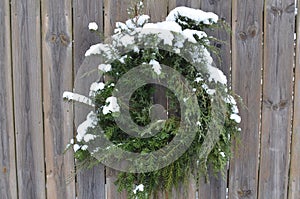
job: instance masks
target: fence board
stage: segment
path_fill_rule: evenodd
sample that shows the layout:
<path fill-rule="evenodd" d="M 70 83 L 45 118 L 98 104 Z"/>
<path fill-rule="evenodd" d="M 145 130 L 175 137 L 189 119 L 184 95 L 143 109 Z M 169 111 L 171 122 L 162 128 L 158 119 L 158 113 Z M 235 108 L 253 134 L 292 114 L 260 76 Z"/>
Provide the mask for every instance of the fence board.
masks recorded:
<path fill-rule="evenodd" d="M 258 168 L 259 141 L 260 119 L 260 113 L 261 107 L 260 103 L 261 91 L 261 77 L 262 55 L 262 13 L 263 5 L 261 0 L 250 1 L 244 0 L 239 1 L 234 1 L 232 12 L 232 27 L 233 31 L 232 42 L 232 88 L 242 98 L 246 108 L 240 110 L 242 121 L 241 125 L 242 131 L 239 139 L 241 144 L 235 143 L 233 147 L 234 152 L 234 156 L 230 162 L 229 181 L 229 198 L 235 199 L 238 198 L 246 198 L 257 199 Z"/>
<path fill-rule="evenodd" d="M 92 45 L 96 43 L 99 43 L 101 39 L 99 35 L 88 30 L 88 26 L 90 22 L 96 22 L 99 28 L 99 32 L 103 32 L 103 1 L 94 0 L 86 1 L 75 0 L 73 5 L 74 9 L 73 17 L 74 39 L 74 75 L 78 74 L 78 72 L 82 74 L 79 70 L 84 70 L 83 68 L 79 69 L 84 60 L 84 55 L 87 49 Z M 83 199 L 87 198 L 92 199 L 105 198 L 105 183 L 104 166 L 100 165 L 89 170 L 80 172 L 78 176 L 78 198 Z M 75 127 L 79 124 L 84 121 L 89 110 L 85 108 L 79 106 L 75 106 Z M 82 83 L 77 89 L 86 92 L 81 94 L 88 95 L 89 87 L 91 82 L 87 81 Z M 95 68 L 98 66 L 96 64 Z"/>
<path fill-rule="evenodd" d="M 0 162 L 0 194 L 2 199 L 17 198 L 17 188 L 16 173 L 15 144 L 13 109 L 12 82 L 11 59 L 11 47 L 10 18 L 9 1 L 5 0 L 0 2 L 0 26 L 2 27 L 0 30 L 0 97 Z"/>
<path fill-rule="evenodd" d="M 43 28 L 42 34 L 43 54 L 43 85 L 45 140 L 46 179 L 47 187 L 47 197 L 52 199 L 71 198 L 75 198 L 75 181 L 72 182 L 67 185 L 66 179 L 74 169 L 74 162 L 73 155 L 70 151 L 65 154 L 63 152 L 66 145 L 73 136 L 73 112 L 72 105 L 63 102 L 62 95 L 65 90 L 72 90 L 73 85 L 72 50 L 72 19 L 71 2 L 58 0 L 50 1 L 42 0 L 42 20 Z"/>
<path fill-rule="evenodd" d="M 266 198 L 279 199 L 283 199 L 287 198 L 287 191 L 289 164 L 289 150 L 290 142 L 291 120 L 292 94 L 293 83 L 292 79 L 293 75 L 294 45 L 293 37 L 294 33 L 294 0 L 281 1 L 275 0 L 265 1 L 264 50 L 264 62 L 263 85 L 262 133 L 261 150 L 261 155 L 259 183 L 259 191 L 258 198 L 262 199 Z"/>
<path fill-rule="evenodd" d="M 226 43 L 219 42 L 215 41 L 211 43 L 220 50 L 220 53 L 217 57 L 216 55 L 212 53 L 213 58 L 217 67 L 223 71 L 226 76 L 228 80 L 230 86 L 230 79 L 231 55 L 230 51 L 231 47 L 231 38 L 229 33 L 224 30 L 209 30 L 207 33 Z M 222 176 L 222 174 L 218 174 L 218 177 L 214 177 L 213 171 L 208 172 L 210 177 L 209 182 L 207 182 L 202 178 L 199 189 L 199 198 L 207 199 L 212 198 L 212 199 L 217 198 L 226 198 L 227 179 L 227 175 Z M 220 1 L 210 0 L 201 0 L 201 9 L 207 12 L 214 12 L 219 16 L 220 20 L 225 20 L 230 26 L 231 22 L 231 0 Z M 219 57 L 221 59 L 221 61 L 217 58 Z"/>
<path fill-rule="evenodd" d="M 170 11 L 175 8 L 179 6 L 185 6 L 199 9 L 201 5 L 201 0 L 169 0 L 168 5 L 168 7 L 169 11 Z"/>
<path fill-rule="evenodd" d="M 165 20 L 166 16 L 167 16 L 168 8 L 168 1 L 166 0 L 161 1 L 153 0 L 148 0 L 146 1 L 145 2 L 145 13 L 150 16 L 151 23 L 152 22 L 156 22 Z"/>
<path fill-rule="evenodd" d="M 300 98 L 300 36 L 299 38 L 300 32 L 300 26 L 298 25 L 297 25 L 297 30 L 296 53 L 295 74 L 294 99 L 293 122 L 292 144 L 291 147 L 291 160 L 289 184 L 289 199 L 297 199 L 300 195 L 300 152 Z M 300 16 L 298 13 L 297 20 L 297 24 L 298 24 L 300 23 Z M 298 8 L 300 2 L 298 1 Z"/>
<path fill-rule="evenodd" d="M 13 0 L 11 5 L 12 11 L 12 41 L 14 89 L 15 125 L 16 135 L 17 170 L 19 198 L 34 198 L 45 199 L 45 181 L 44 158 L 43 133 L 42 95 L 41 87 L 42 83 L 41 70 L 41 49 L 40 2 L 33 0 Z"/>
<path fill-rule="evenodd" d="M 115 23 L 119 21 L 121 22 L 125 22 L 129 17 L 127 13 L 127 9 L 130 4 L 131 0 L 104 0 L 104 33 L 105 37 L 110 37 L 113 33 L 115 27 Z"/>

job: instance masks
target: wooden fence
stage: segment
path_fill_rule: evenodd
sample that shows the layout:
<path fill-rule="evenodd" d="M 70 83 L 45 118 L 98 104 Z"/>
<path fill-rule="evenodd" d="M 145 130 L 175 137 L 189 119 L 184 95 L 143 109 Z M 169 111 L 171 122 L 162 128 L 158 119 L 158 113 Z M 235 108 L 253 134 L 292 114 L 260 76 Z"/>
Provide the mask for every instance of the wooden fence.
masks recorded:
<path fill-rule="evenodd" d="M 84 58 L 84 54 L 90 45 L 99 42 L 101 39 L 87 29 L 89 21 L 96 21 L 101 31 L 107 36 L 111 35 L 115 21 L 124 21 L 127 17 L 128 0 L 0 0 L 0 158 L 0 199 L 76 199 L 117 199 L 126 198 L 126 194 L 117 192 L 114 185 L 115 171 L 100 166 L 85 172 L 81 172 L 74 181 L 66 185 L 66 180 L 75 165 L 72 153 L 62 154 L 64 148 L 74 133 L 74 112 L 73 105 L 62 102 L 62 93 L 66 90 L 72 90 L 74 78 Z M 294 42 L 294 32 L 300 33 L 300 17 L 295 21 L 295 0 L 144 0 L 146 7 L 146 13 L 150 15 L 153 21 L 163 20 L 170 10 L 179 5 L 183 5 L 217 13 L 232 26 L 232 36 L 223 31 L 213 33 L 220 38 L 227 41 L 227 45 L 216 43 L 221 49 L 222 64 L 217 63 L 231 81 L 232 89 L 242 97 L 247 108 L 241 111 L 242 119 L 241 128 L 243 129 L 239 146 L 233 146 L 234 156 L 230 162 L 226 179 L 211 177 L 209 183 L 203 180 L 198 188 L 191 181 L 189 198 L 195 198 L 196 190 L 200 199 L 225 199 L 227 187 L 230 199 L 300 199 L 300 37 Z M 167 198 L 162 192 L 160 198 Z M 182 195 L 175 198 L 184 198 Z"/>

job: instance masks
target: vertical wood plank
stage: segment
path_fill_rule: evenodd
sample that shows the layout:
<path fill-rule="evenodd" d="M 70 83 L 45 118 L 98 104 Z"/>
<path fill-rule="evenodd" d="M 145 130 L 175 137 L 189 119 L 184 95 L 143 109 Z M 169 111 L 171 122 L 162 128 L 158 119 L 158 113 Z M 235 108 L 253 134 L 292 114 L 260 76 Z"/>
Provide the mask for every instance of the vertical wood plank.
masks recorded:
<path fill-rule="evenodd" d="M 62 101 L 62 95 L 65 90 L 72 90 L 73 85 L 72 50 L 72 10 L 70 1 L 66 1 L 56 0 L 52 1 L 42 0 L 42 40 L 43 76 L 43 88 L 44 110 L 45 140 L 46 179 L 47 187 L 47 197 L 52 199 L 71 198 L 75 198 L 75 181 L 67 184 L 66 180 L 74 169 L 74 162 L 73 155 L 69 150 L 65 155 L 63 152 L 67 144 L 73 136 L 73 114 L 72 105 Z"/>
<path fill-rule="evenodd" d="M 185 6 L 193 8 L 199 9 L 201 5 L 201 0 L 169 0 L 168 4 L 169 2 L 168 8 L 169 12 L 175 8 L 179 6 Z"/>
<path fill-rule="evenodd" d="M 82 73 L 78 70 L 85 70 L 80 67 L 86 57 L 84 55 L 91 45 L 101 42 L 100 36 L 88 30 L 88 26 L 90 22 L 96 22 L 99 28 L 98 31 L 103 33 L 103 0 L 92 0 L 88 1 L 74 0 L 73 3 L 73 14 L 74 42 L 74 76 L 79 73 Z M 105 182 L 104 165 L 99 165 L 89 170 L 84 170 L 79 173 L 77 178 L 78 186 L 78 198 L 81 199 L 87 199 L 85 198 L 94 199 L 105 198 Z M 75 106 L 75 124 L 79 124 L 84 121 L 89 110 L 85 108 L 81 109 L 82 107 Z M 81 89 L 87 93 L 81 93 L 87 95 L 88 95 L 89 87 L 91 82 L 87 81 L 82 81 L 80 89 Z"/>
<path fill-rule="evenodd" d="M 210 168 L 208 172 L 209 177 L 209 181 L 207 183 L 204 177 L 201 177 L 199 184 L 198 193 L 199 199 L 213 199 L 217 198 L 224 199 L 226 198 L 226 194 L 227 180 L 225 175 L 225 179 L 220 172 L 217 177 L 215 176 L 214 175 L 212 170 Z"/>
<path fill-rule="evenodd" d="M 294 23 L 295 19 L 294 12 L 294 0 L 281 1 L 276 0 L 265 1 L 264 46 L 264 62 L 263 85 L 262 128 L 261 153 L 259 180 L 259 190 L 258 199 L 268 198 L 277 199 L 283 199 L 287 198 L 287 190 L 289 166 L 289 160 L 291 121 L 292 97 L 293 83 L 292 79 L 293 75 L 294 47 L 293 34 L 294 36 Z"/>
<path fill-rule="evenodd" d="M 150 18 L 151 22 L 155 22 L 164 21 L 167 15 L 168 11 L 168 1 L 166 0 L 159 1 L 155 0 L 146 0 L 145 3 L 145 13 L 150 16 Z"/>
<path fill-rule="evenodd" d="M 110 37 L 113 33 L 113 31 L 115 28 L 115 23 L 120 21 L 121 22 L 125 22 L 129 17 L 127 12 L 127 8 L 131 5 L 131 0 L 104 0 L 104 33 L 106 37 Z M 110 168 L 106 168 L 106 183 L 107 189 L 106 191 L 107 195 L 107 199 L 113 199 L 115 198 L 126 199 L 126 192 L 122 191 L 124 192 L 119 193 L 115 184 L 114 183 L 117 177 L 118 171 L 115 170 Z"/>
<path fill-rule="evenodd" d="M 220 52 L 219 56 L 220 60 L 213 54 L 212 54 L 217 67 L 224 72 L 228 80 L 228 83 L 230 83 L 230 79 L 231 55 L 230 51 L 231 49 L 231 37 L 230 33 L 223 29 L 220 29 L 216 30 L 208 31 L 208 33 L 221 41 L 225 42 L 224 43 L 215 41 L 211 43 L 220 50 Z M 224 0 L 220 1 L 216 0 L 202 0 L 201 3 L 201 9 L 207 12 L 212 12 L 216 13 L 219 17 L 219 20 L 224 20 L 231 28 L 231 15 L 232 7 L 231 0 Z"/>
<path fill-rule="evenodd" d="M 289 181 L 289 199 L 297 199 L 300 195 L 300 36 L 299 38 L 300 32 L 300 25 L 299 27 L 300 20 L 300 16 L 298 13 L 297 18 L 297 31 L 296 52 L 295 75 L 295 79 L 294 84 L 295 82 L 294 91 L 294 99 L 293 122 L 292 141 L 291 146 L 291 161 Z M 298 0 L 297 4 L 299 9 L 299 5 L 300 1 Z"/>
<path fill-rule="evenodd" d="M 229 33 L 222 29 L 218 29 L 220 30 L 215 30 L 207 31 L 209 35 L 211 35 L 225 43 L 215 41 L 211 44 L 220 50 L 220 54 L 216 55 L 212 53 L 212 56 L 216 65 L 226 75 L 228 82 L 228 86 L 232 82 L 230 81 L 231 77 L 230 71 L 231 63 L 231 52 L 230 54 L 231 46 L 231 37 Z M 221 198 L 225 199 L 226 197 L 227 179 L 227 175 L 223 176 L 220 172 L 216 178 L 214 175 L 210 168 L 209 173 L 209 182 L 205 182 L 202 178 L 199 189 L 199 198 L 208 199 Z M 215 1 L 217 0 L 201 0 L 201 8 L 203 11 L 216 13 L 219 17 L 219 20 L 225 20 L 228 25 L 231 26 L 231 13 L 232 7 L 231 0 Z M 219 55 L 220 61 L 218 58 Z M 227 173 L 227 171 L 224 172 Z"/>
<path fill-rule="evenodd" d="M 45 199 L 45 173 L 44 164 L 43 125 L 42 102 L 42 96 L 41 57 L 41 38 L 40 15 L 40 2 L 33 0 L 11 0 L 12 14 L 12 38 L 13 68 L 15 120 L 17 159 L 17 172 L 18 182 L 19 198 L 34 198 Z"/>
<path fill-rule="evenodd" d="M 233 1 L 232 18 L 232 88 L 243 100 L 243 102 L 247 108 L 240 110 L 242 121 L 240 125 L 242 129 L 239 144 L 235 143 L 233 147 L 234 155 L 230 162 L 229 181 L 229 198 L 234 199 L 242 198 L 257 199 L 258 167 L 260 119 L 260 113 L 261 107 L 260 103 L 261 91 L 261 78 L 262 56 L 262 24 L 263 2 L 262 0 L 256 0 L 252 1 L 244 0 Z"/>
<path fill-rule="evenodd" d="M 17 198 L 17 189 L 16 168 L 15 145 L 14 124 L 13 107 L 12 84 L 11 57 L 11 43 L 10 20 L 10 12 L 9 1 L 5 0 L 0 2 L 0 27 L 1 25 L 0 34 L 0 100 L 0 165 L 0 195 L 2 199 Z"/>
<path fill-rule="evenodd" d="M 104 0 L 104 33 L 105 37 L 109 37 L 112 35 L 115 28 L 115 23 L 118 22 L 125 22 L 129 17 L 127 12 L 127 8 L 131 5 L 131 0 Z"/>

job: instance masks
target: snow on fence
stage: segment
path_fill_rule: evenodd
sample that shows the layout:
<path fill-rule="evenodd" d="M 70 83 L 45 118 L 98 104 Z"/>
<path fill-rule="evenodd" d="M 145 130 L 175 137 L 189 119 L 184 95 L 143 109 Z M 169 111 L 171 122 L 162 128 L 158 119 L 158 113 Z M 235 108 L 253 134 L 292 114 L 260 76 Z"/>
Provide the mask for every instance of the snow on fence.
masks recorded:
<path fill-rule="evenodd" d="M 73 135 L 74 130 L 73 121 L 83 119 L 75 117 L 73 106 L 62 101 L 63 90 L 72 90 L 74 78 L 83 60 L 85 51 L 93 44 L 101 40 L 87 29 L 90 20 L 97 22 L 101 31 L 107 36 L 111 35 L 115 21 L 124 21 L 127 17 L 126 9 L 130 0 L 91 0 L 87 1 L 37 0 L 0 0 L 0 7 L 0 125 L 0 199 L 46 199 L 75 199 L 117 199 L 126 198 L 126 193 L 118 193 L 113 183 L 116 175 L 116 171 L 98 166 L 88 171 L 79 173 L 76 180 L 66 184 L 66 180 L 74 166 L 72 153 L 62 154 L 65 146 Z M 182 5 L 215 12 L 232 26 L 232 36 L 221 30 L 215 33 L 218 38 L 225 40 L 226 44 L 218 42 L 214 44 L 221 49 L 222 63 L 217 63 L 231 81 L 231 88 L 242 97 L 247 108 L 240 111 L 243 119 L 241 124 L 242 132 L 241 139 L 234 148 L 235 153 L 228 167 L 228 175 L 224 177 L 210 175 L 209 182 L 201 178 L 201 184 L 198 188 L 191 180 L 188 198 L 196 198 L 196 193 L 200 199 L 226 199 L 226 189 L 230 199 L 246 198 L 251 199 L 299 199 L 300 195 L 300 39 L 294 40 L 294 33 L 300 33 L 300 17 L 295 17 L 295 0 L 251 0 L 159 0 L 144 0 L 147 12 L 155 22 L 164 19 L 169 11 L 177 6 Z M 169 198 L 165 193 L 160 193 L 158 199 Z M 178 194 L 175 198 L 187 198 Z"/>

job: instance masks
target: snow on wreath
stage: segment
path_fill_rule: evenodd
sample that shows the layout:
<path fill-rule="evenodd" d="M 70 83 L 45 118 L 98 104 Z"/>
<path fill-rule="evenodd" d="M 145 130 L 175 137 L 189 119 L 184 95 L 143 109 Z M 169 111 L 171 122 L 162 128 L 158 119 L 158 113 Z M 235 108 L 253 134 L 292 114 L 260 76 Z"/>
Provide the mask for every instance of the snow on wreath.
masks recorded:
<path fill-rule="evenodd" d="M 212 31 L 223 28 L 224 22 L 219 20 L 216 14 L 186 7 L 178 7 L 171 11 L 164 22 L 150 23 L 150 17 L 143 14 L 143 3 L 139 1 L 127 10 L 131 18 L 124 22 L 117 22 L 115 30 L 110 43 L 103 43 L 92 45 L 85 54 L 86 57 L 96 56 L 103 60 L 101 64 L 95 68 L 102 78 L 90 85 L 89 96 L 84 96 L 77 93 L 65 92 L 63 98 L 67 100 L 83 103 L 94 108 L 86 117 L 86 120 L 77 127 L 77 136 L 68 143 L 67 149 L 73 149 L 77 164 L 81 170 L 102 163 L 115 169 L 121 162 L 125 162 L 126 167 L 122 167 L 116 182 L 120 191 L 126 190 L 129 198 L 148 198 L 161 189 L 172 193 L 173 188 L 184 182 L 187 183 L 192 175 L 198 184 L 199 176 L 205 175 L 209 163 L 216 172 L 223 171 L 232 154 L 231 147 L 232 141 L 240 132 L 239 124 L 241 120 L 236 99 L 241 99 L 228 89 L 226 76 L 215 66 L 210 52 L 217 52 L 211 42 L 216 39 L 207 34 L 206 29 Z M 158 89 L 162 90 L 164 101 L 162 112 L 165 117 L 156 118 L 155 106 Z M 99 26 L 93 21 L 88 27 L 91 31 L 97 31 Z M 182 143 L 173 146 L 172 151 L 168 147 L 174 140 L 178 140 Z M 127 110 L 129 117 L 123 117 Z M 180 153 L 178 157 L 172 152 Z M 185 139 L 192 134 L 191 139 Z M 169 163 L 165 165 L 163 159 Z M 135 154 L 130 157 L 126 154 Z"/>

